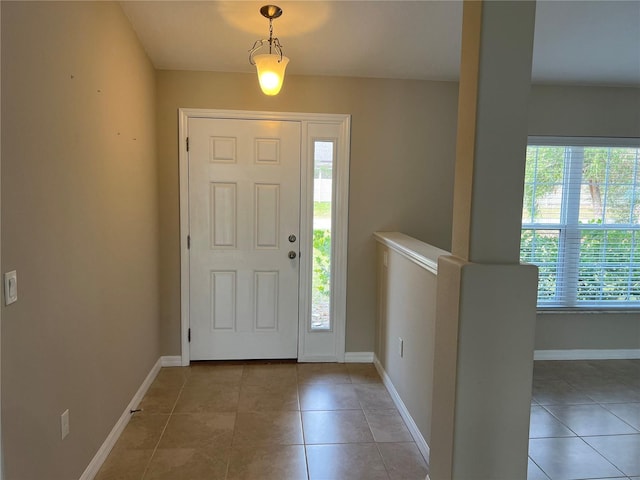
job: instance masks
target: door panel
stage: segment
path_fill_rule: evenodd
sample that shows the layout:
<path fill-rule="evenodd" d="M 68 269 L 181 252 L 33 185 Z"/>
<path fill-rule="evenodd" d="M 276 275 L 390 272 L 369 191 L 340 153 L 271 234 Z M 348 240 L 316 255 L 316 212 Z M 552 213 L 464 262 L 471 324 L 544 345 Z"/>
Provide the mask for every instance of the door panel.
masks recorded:
<path fill-rule="evenodd" d="M 290 243 L 287 237 L 294 235 L 299 238 L 300 175 L 300 148 L 301 130 L 299 122 L 280 121 L 191 118 L 189 122 L 189 218 L 191 242 L 189 262 L 190 292 L 189 296 L 191 337 L 190 356 L 192 360 L 219 359 L 296 358 L 298 337 L 299 247 L 297 241 Z M 289 259 L 289 251 L 296 253 L 296 258 Z"/>

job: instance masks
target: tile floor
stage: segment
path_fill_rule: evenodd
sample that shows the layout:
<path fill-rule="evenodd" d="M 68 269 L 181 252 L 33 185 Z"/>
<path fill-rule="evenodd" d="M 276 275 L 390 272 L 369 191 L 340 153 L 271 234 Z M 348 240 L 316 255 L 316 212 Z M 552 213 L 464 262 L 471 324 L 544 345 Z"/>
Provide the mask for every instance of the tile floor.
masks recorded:
<path fill-rule="evenodd" d="M 222 479 L 271 480 L 317 480 L 386 479 L 425 480 L 427 466 L 373 365 L 369 364 L 301 364 L 289 363 L 263 364 L 247 363 L 204 363 L 182 368 L 163 368 L 141 403 L 142 412 L 135 413 L 97 476 L 95 480 L 211 480 Z"/>
<path fill-rule="evenodd" d="M 213 480 L 218 479 L 279 480 L 424 479 L 428 468 L 373 366 L 369 364 L 262 364 L 248 363 L 205 363 L 183 368 L 163 368 L 141 403 L 142 412 L 135 413 L 95 480 Z M 627 479 L 640 480 L 640 360 L 611 360 L 607 361 L 547 361 L 535 362 L 530 434 L 528 480 Z"/>
<path fill-rule="evenodd" d="M 609 360 L 605 361 L 535 361 L 530 433 L 528 480 L 620 479 L 640 480 L 640 360 Z"/>

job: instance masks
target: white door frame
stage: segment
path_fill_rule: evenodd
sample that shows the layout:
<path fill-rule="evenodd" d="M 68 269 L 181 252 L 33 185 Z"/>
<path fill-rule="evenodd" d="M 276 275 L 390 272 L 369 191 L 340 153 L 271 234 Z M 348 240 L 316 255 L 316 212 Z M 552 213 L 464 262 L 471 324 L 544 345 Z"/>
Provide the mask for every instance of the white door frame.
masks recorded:
<path fill-rule="evenodd" d="M 190 352 L 188 336 L 190 315 L 189 306 L 189 250 L 188 246 L 189 224 L 189 174 L 187 144 L 189 118 L 238 119 L 284 121 L 297 121 L 301 123 L 301 191 L 300 246 L 301 250 L 298 361 L 323 361 L 344 362 L 346 322 L 346 280 L 347 258 L 348 208 L 350 134 L 350 114 L 325 114 L 198 109 L 181 109 L 179 111 L 179 168 L 180 190 L 181 324 L 181 362 L 183 366 L 190 365 Z M 312 232 L 313 180 L 312 155 L 312 140 L 313 132 L 330 125 L 334 126 L 337 145 L 334 189 L 334 215 L 332 237 L 332 285 L 331 289 L 332 319 L 333 328 L 330 332 L 320 331 L 312 332 L 310 328 L 310 297 L 311 261 L 311 252 Z M 324 351 L 316 351 L 319 344 Z"/>
<path fill-rule="evenodd" d="M 2 432 L 1 421 L 0 423 L 0 480 L 4 479 L 3 478 L 4 467 L 3 466 L 3 453 L 2 436 Z M 2 324 L 1 317 L 1 313 L 0 315 L 0 333 L 1 331 Z M 1 215 L 0 217 L 0 239 L 1 237 Z M 1 377 L 1 373 L 0 376 L 0 394 L 1 392 L 1 384 L 2 386 Z M 1 17 L 0 19 L 0 38 L 1 36 Z M 0 115 L 0 132 L 1 130 L 1 113 Z M 1 80 L 0 82 L 0 98 L 1 96 Z M 1 166 L 1 153 L 0 155 L 0 168 Z M 1 78 L 1 70 L 0 72 L 0 80 Z M 0 146 L 0 153 L 1 151 L 1 144 Z M 1 244 L 0 246 L 0 253 L 1 251 Z M 0 66 L 1 64 L 1 58 L 0 60 Z M 1 263 L 1 257 L 0 259 L 0 265 Z M 1 333 L 0 335 L 0 341 L 1 339 Z M 1 365 L 0 367 L 0 373 L 1 371 Z"/>

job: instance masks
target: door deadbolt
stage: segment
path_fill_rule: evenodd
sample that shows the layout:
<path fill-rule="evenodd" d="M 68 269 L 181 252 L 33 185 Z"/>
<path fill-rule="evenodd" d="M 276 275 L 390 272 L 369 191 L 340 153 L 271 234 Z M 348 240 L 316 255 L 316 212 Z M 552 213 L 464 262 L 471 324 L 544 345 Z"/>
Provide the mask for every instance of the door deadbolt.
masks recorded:
<path fill-rule="evenodd" d="M 294 243 L 296 240 L 296 236 L 292 234 L 290 235 L 289 235 L 288 239 L 290 243 Z"/>
<path fill-rule="evenodd" d="M 288 256 L 291 259 L 295 259 L 297 255 L 295 251 L 289 251 Z"/>

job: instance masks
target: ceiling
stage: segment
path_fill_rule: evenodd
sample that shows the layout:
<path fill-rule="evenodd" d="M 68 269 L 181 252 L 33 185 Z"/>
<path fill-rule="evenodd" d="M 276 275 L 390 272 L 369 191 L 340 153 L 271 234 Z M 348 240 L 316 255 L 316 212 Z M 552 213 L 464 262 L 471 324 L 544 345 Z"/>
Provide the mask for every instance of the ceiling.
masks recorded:
<path fill-rule="evenodd" d="M 284 15 L 274 21 L 274 35 L 280 38 L 285 53 L 291 60 L 286 71 L 291 74 L 441 80 L 457 80 L 460 62 L 462 6 L 460 1 L 348 1 L 278 1 Z M 537 3 L 533 67 L 533 80 L 538 83 L 640 86 L 640 0 L 624 1 L 576 1 L 542 0 Z M 268 37 L 268 20 L 260 15 L 259 8 L 268 2 L 237 1 L 123 1 L 121 5 L 156 68 L 163 69 L 244 72 L 254 71 L 248 62 L 248 51 L 257 39 Z"/>

